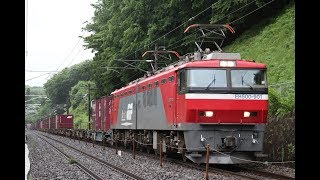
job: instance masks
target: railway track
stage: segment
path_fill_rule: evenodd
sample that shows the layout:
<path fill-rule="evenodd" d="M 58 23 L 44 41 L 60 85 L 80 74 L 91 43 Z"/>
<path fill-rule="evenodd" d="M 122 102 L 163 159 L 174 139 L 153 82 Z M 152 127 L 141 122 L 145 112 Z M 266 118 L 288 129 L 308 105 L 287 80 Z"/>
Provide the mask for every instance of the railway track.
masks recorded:
<path fill-rule="evenodd" d="M 226 168 L 209 166 L 208 172 L 212 173 L 227 174 L 238 177 L 241 179 L 247 179 L 260 180 L 264 178 L 268 179 L 272 179 L 291 180 L 296 178 L 288 176 L 281 174 L 273 173 L 266 171 L 250 168 L 235 166 L 229 166 L 229 168 Z M 203 171 L 207 170 L 206 169 L 206 165 L 205 164 L 199 165 L 193 163 L 187 162 L 183 162 L 183 161 L 172 158 L 167 158 L 164 160 L 174 163 L 179 164 L 186 167 L 197 169 Z M 153 156 L 157 159 L 158 157 Z"/>
<path fill-rule="evenodd" d="M 244 167 L 235 166 L 231 165 L 232 168 L 214 167 L 209 167 L 209 172 L 211 173 L 230 174 L 230 175 L 238 177 L 242 179 L 248 179 L 261 180 L 261 178 L 273 179 L 290 180 L 295 179 L 296 178 L 292 177 L 281 174 L 274 173 L 262 170 Z M 193 164 L 195 163 L 185 162 L 172 158 L 170 158 L 166 157 L 165 159 L 166 161 L 182 165 L 186 167 L 191 168 L 197 169 L 203 171 L 205 171 L 205 164 L 201 165 Z M 150 157 L 150 158 L 159 159 L 159 155 L 149 154 L 145 152 L 137 152 L 137 154 Z M 132 150 L 126 149 L 121 147 L 117 147 L 117 150 L 118 149 L 132 154 Z M 108 147 L 115 149 L 116 149 L 115 147 L 109 146 Z"/>
<path fill-rule="evenodd" d="M 112 171 L 117 173 L 124 177 L 126 178 L 124 179 L 140 180 L 144 179 L 140 177 L 127 171 L 120 168 L 104 161 L 91 155 L 84 152 L 57 140 L 54 139 L 50 137 L 44 135 L 40 135 L 35 133 L 36 137 L 37 136 L 49 144 L 55 149 L 57 150 L 69 159 L 76 159 L 76 158 L 69 155 L 64 152 L 58 148 L 41 136 L 43 136 L 64 146 L 71 149 L 76 152 L 84 155 L 92 160 L 93 160 L 103 165 Z M 94 179 L 100 180 L 105 179 L 105 177 L 101 177 L 101 175 L 97 175 L 96 172 L 91 170 L 77 161 L 74 161 L 75 164 L 87 174 Z"/>
<path fill-rule="evenodd" d="M 250 173 L 256 174 L 260 176 L 272 178 L 276 179 L 289 180 L 296 179 L 293 177 L 287 176 L 282 174 L 274 173 L 272 173 L 268 171 L 251 168 L 245 167 L 236 167 L 241 171 L 247 172 Z"/>
<path fill-rule="evenodd" d="M 83 165 L 76 161 L 74 161 L 74 164 L 85 173 L 91 177 L 92 178 L 96 180 L 102 180 L 103 178 L 98 175 L 97 175 L 89 169 Z M 75 158 L 65 153 L 61 150 L 45 139 L 40 136 L 36 134 L 35 135 L 47 143 L 53 148 L 57 151 L 63 156 L 68 159 L 73 159 Z"/>
<path fill-rule="evenodd" d="M 209 167 L 209 172 L 213 173 L 228 174 L 239 177 L 239 178 L 244 179 L 252 179 L 259 180 L 262 178 L 266 178 L 270 179 L 270 178 L 274 179 L 289 180 L 295 179 L 296 178 L 292 177 L 281 174 L 274 173 L 267 171 L 252 168 L 236 166 L 231 165 L 229 168 L 217 167 Z M 205 164 L 201 165 L 193 164 L 195 163 L 185 162 L 172 158 L 170 158 L 166 157 L 165 160 L 174 163 L 182 165 L 186 167 L 197 169 L 203 171 L 205 171 Z M 137 154 L 150 157 L 150 158 L 159 159 L 159 155 L 156 155 L 144 152 L 139 151 L 135 154 Z M 132 150 L 121 147 L 116 148 L 112 146 L 108 146 L 109 148 L 118 149 L 132 154 Z M 101 146 L 103 146 L 100 144 L 96 144 Z"/>
<path fill-rule="evenodd" d="M 212 173 L 217 173 L 225 175 L 227 174 L 233 176 L 239 177 L 241 179 L 249 179 L 260 180 L 264 178 L 269 179 L 294 179 L 296 178 L 292 177 L 281 174 L 274 173 L 262 170 L 244 167 L 237 166 L 227 167 L 229 168 L 221 167 L 216 167 L 210 166 L 209 168 L 209 172 Z M 175 163 L 183 166 L 186 167 L 200 170 L 205 172 L 205 164 L 199 165 L 189 162 L 183 162 L 183 161 L 172 158 L 164 157 L 165 161 Z M 159 160 L 159 155 L 151 154 L 145 152 L 137 151 L 136 150 L 136 154 L 149 157 L 155 159 Z M 132 150 L 128 149 L 125 148 L 120 146 L 116 147 L 110 146 L 106 146 L 109 148 L 120 150 L 128 153 L 132 153 Z M 102 144 L 95 142 L 94 144 L 99 146 L 103 146 Z M 87 141 L 87 143 L 92 143 L 91 141 Z M 70 146 L 70 148 L 74 148 L 72 147 Z"/>

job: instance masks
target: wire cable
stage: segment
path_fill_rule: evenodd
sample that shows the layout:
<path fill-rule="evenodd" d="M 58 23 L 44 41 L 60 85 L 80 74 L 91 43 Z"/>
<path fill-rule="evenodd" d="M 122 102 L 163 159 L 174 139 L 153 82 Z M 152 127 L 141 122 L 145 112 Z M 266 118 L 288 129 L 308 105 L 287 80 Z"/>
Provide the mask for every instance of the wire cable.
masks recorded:
<path fill-rule="evenodd" d="M 70 67 L 68 66 L 71 65 L 71 64 L 80 53 L 81 52 L 83 52 L 81 50 L 83 49 L 80 48 L 77 53 L 69 63 L 66 67 Z"/>
<path fill-rule="evenodd" d="M 220 21 L 224 18 L 234 13 L 247 6 L 254 2 L 256 2 L 256 0 L 251 1 L 250 3 L 248 3 L 245 5 L 239 8 L 234 11 L 233 11 L 230 13 L 221 18 L 217 21 L 216 22 Z"/>
<path fill-rule="evenodd" d="M 262 6 L 254 10 L 249 13 L 248 13 L 243 16 L 242 16 L 239 18 L 229 23 L 230 24 L 234 23 L 234 22 L 238 21 L 243 18 L 247 16 L 260 9 L 264 7 L 274 1 L 275 0 L 272 0 Z"/>
<path fill-rule="evenodd" d="M 27 70 L 26 68 L 25 72 L 60 72 L 58 71 L 49 71 L 35 70 Z"/>
<path fill-rule="evenodd" d="M 182 26 L 188 22 L 193 20 L 198 16 L 209 9 L 210 8 L 212 8 L 217 2 L 218 4 L 218 1 L 214 3 L 207 8 L 202 11 L 194 16 L 190 18 L 186 21 L 181 24 L 165 34 L 155 40 L 148 44 L 136 50 L 132 53 L 127 55 L 120 59 L 124 59 L 133 54 L 137 52 L 138 51 L 142 50 L 145 46 L 149 46 L 163 37 L 164 37 L 169 34 L 171 33 Z M 131 63 L 129 64 L 135 64 L 133 63 L 135 62 Z M 126 68 L 128 66 L 127 64 Z"/>
<path fill-rule="evenodd" d="M 150 43 L 144 46 L 148 46 L 152 44 L 163 37 L 164 37 L 177 29 L 186 23 L 194 19 L 198 16 L 206 11 L 210 8 L 212 8 L 217 2 L 218 4 L 218 1 L 214 3 L 210 6 L 194 16 L 190 18 L 186 21 L 181 24 L 172 30 L 155 40 Z M 220 21 L 226 17 L 234 13 L 247 6 L 256 1 L 257 0 L 253 0 L 255 1 L 252 1 L 239 8 L 224 16 L 217 21 L 216 22 Z M 135 50 L 134 54 L 135 53 L 140 50 L 144 48 L 142 46 L 142 48 Z M 125 58 L 133 54 L 134 53 L 131 53 L 124 57 Z M 131 63 L 131 64 L 135 64 L 133 63 L 135 62 Z M 124 66 L 126 67 L 129 65 Z M 181 46 L 176 46 L 179 47 Z M 175 48 L 170 48 L 173 49 Z M 180 39 L 179 41 L 181 41 Z M 170 46 L 172 46 L 171 44 Z"/>
<path fill-rule="evenodd" d="M 66 57 L 61 63 L 58 67 L 57 70 L 62 66 L 62 65 L 69 57 L 78 45 L 80 42 L 81 38 L 79 38 L 79 39 L 68 55 Z M 85 32 L 83 32 L 82 36 L 84 36 Z"/>
<path fill-rule="evenodd" d="M 46 73 L 32 78 L 25 80 L 26 81 L 27 81 L 38 78 L 45 75 L 50 74 L 52 73 L 50 72 L 48 73 Z"/>

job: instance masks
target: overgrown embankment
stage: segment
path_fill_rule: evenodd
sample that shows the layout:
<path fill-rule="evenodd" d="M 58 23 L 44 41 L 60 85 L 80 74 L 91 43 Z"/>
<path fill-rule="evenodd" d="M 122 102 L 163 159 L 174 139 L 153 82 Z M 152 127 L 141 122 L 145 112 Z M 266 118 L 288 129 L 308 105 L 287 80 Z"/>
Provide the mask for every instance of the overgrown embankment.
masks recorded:
<path fill-rule="evenodd" d="M 264 21 L 256 25 L 246 32 L 233 43 L 223 49 L 227 52 L 240 52 L 243 59 L 250 59 L 267 64 L 268 71 L 269 95 L 269 115 L 265 137 L 265 153 L 269 154 L 269 161 L 282 161 L 295 160 L 295 86 L 294 88 L 295 73 L 295 6 L 293 1 L 279 15 Z"/>

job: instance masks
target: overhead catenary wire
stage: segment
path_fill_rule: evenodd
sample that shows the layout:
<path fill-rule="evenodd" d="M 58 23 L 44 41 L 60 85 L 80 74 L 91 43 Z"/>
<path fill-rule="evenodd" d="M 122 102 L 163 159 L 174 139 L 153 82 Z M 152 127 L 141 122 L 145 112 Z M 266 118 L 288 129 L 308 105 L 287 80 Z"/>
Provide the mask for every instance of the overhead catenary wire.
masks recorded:
<path fill-rule="evenodd" d="M 73 58 L 69 63 L 67 66 L 67 67 L 71 65 L 71 64 L 76 58 L 80 53 L 81 51 L 82 53 L 81 49 L 82 51 L 81 47 Z"/>
<path fill-rule="evenodd" d="M 163 35 L 157 39 L 146 45 L 147 46 L 151 45 L 152 44 L 157 41 L 163 37 L 164 37 L 171 33 L 185 24 L 190 21 L 191 21 L 197 17 L 201 14 L 208 10 L 210 8 L 217 3 L 218 3 L 218 1 L 214 3 L 207 8 L 202 11 L 194 16 L 190 18 L 186 21 L 181 24 L 167 33 Z M 141 50 L 142 48 L 139 49 L 139 50 L 135 50 L 137 51 Z"/>
<path fill-rule="evenodd" d="M 206 11 L 210 8 L 217 3 L 218 3 L 218 1 L 214 3 L 199 13 L 194 16 L 190 18 L 186 21 L 181 24 L 165 34 L 155 40 L 148 44 L 136 50 L 132 53 L 127 55 L 120 59 L 125 59 L 127 57 L 137 52 L 138 51 L 142 50 L 145 46 L 149 46 L 153 44 L 153 43 L 157 41 L 163 37 L 164 37 L 171 33 L 185 24 L 190 21 L 191 21 L 201 14 Z M 131 64 L 133 64 L 132 62 Z"/>
<path fill-rule="evenodd" d="M 185 40 L 188 36 L 186 36 L 186 37 L 183 38 L 179 40 L 172 44 L 171 44 L 167 47 L 165 48 L 170 49 L 174 50 L 176 48 L 169 48 L 176 44 L 180 42 Z M 190 36 L 192 36 L 196 34 L 196 31 L 193 32 L 193 33 L 189 35 Z M 184 45 L 183 42 L 182 45 Z M 180 44 L 180 46 L 181 46 L 181 45 Z"/>
<path fill-rule="evenodd" d="M 256 2 L 256 0 L 255 0 L 251 1 L 251 2 L 246 4 L 243 6 L 242 6 L 239 8 L 235 10 L 224 16 L 218 20 L 216 22 L 220 21 L 224 18 L 240 10 L 241 9 L 242 9 L 247 6 L 254 2 Z"/>
<path fill-rule="evenodd" d="M 51 71 L 37 70 L 27 70 L 26 68 L 25 72 L 60 72 L 58 71 Z"/>
<path fill-rule="evenodd" d="M 65 61 L 65 59 L 66 61 L 73 52 L 80 42 L 81 38 L 79 38 L 79 39 L 75 45 L 66 57 L 61 63 L 56 70 L 57 71 L 52 71 L 48 73 L 43 74 L 39 76 L 26 80 L 27 81 L 41 77 L 45 75 L 50 74 L 44 79 L 48 79 L 52 73 L 56 72 L 60 72 L 58 71 L 59 69 Z M 69 66 L 74 60 L 80 52 L 83 49 L 81 48 L 80 48 L 76 55 L 74 57 L 68 65 Z M 82 36 L 86 33 L 84 32 L 83 32 Z"/>
<path fill-rule="evenodd" d="M 207 8 L 202 11 L 196 15 L 190 18 L 186 21 L 181 24 L 172 30 L 155 40 L 150 43 L 144 46 L 148 46 L 152 44 L 157 41 L 163 37 L 164 37 L 177 29 L 186 23 L 194 19 L 198 16 L 206 11 L 210 8 L 212 8 L 215 4 L 219 2 L 220 1 L 218 1 L 214 3 Z M 234 13 L 247 6 L 256 1 L 257 0 L 254 0 L 250 2 L 239 8 L 224 16 L 218 20 L 216 21 L 220 21 L 226 17 Z M 134 51 L 134 53 L 135 53 L 140 50 L 144 48 L 143 47 L 141 48 L 140 48 Z M 126 55 L 125 58 L 133 54 L 133 53 Z M 178 47 L 182 46 L 181 44 L 180 46 L 176 46 Z M 169 47 L 172 46 L 171 44 Z M 173 48 L 172 48 L 170 49 L 175 49 Z M 135 64 L 133 63 L 132 63 L 130 64 Z M 125 66 L 126 67 L 129 65 Z M 180 39 L 179 41 L 181 41 Z"/>
<path fill-rule="evenodd" d="M 30 78 L 24 81 L 27 81 L 41 77 L 48 74 L 51 74 L 51 72 L 47 72 L 49 73 L 42 74 L 38 76 L 31 78 Z"/>
<path fill-rule="evenodd" d="M 237 21 L 238 21 L 243 18 L 262 8 L 267 5 L 274 1 L 275 0 L 272 0 L 262 6 L 257 8 L 257 9 L 254 10 L 249 13 L 248 13 L 241 17 L 235 20 L 230 23 L 227 24 L 231 24 Z M 237 9 L 228 14 L 216 21 L 216 22 L 220 21 L 224 18 L 236 12 L 253 3 L 254 2 L 256 2 L 256 0 L 255 0 L 253 1 L 252 1 Z M 182 44 L 180 45 L 169 49 L 174 49 L 182 46 L 186 44 Z M 182 39 L 178 41 L 184 40 Z M 273 85 L 269 86 L 272 87 L 272 86 Z"/>
<path fill-rule="evenodd" d="M 208 10 L 208 9 L 213 7 L 217 2 L 215 2 L 207 8 L 202 11 L 181 24 L 165 34 L 148 44 L 146 45 L 123 57 L 127 57 L 135 53 L 140 50 L 142 50 L 145 46 L 149 46 L 163 37 L 164 37 L 171 33 L 185 24 L 190 21 L 194 19 L 201 14 Z M 262 6 L 243 16 L 231 22 L 230 24 L 235 22 L 247 16 L 269 4 L 275 0 L 272 0 Z M 245 4 L 245 5 L 226 15 L 218 20 L 219 21 L 233 13 L 234 13 L 254 2 L 256 1 L 252 1 L 249 3 Z M 69 54 L 65 59 L 67 59 L 73 51 L 80 41 L 82 39 L 80 38 L 77 43 Z M 64 61 L 59 65 L 58 69 L 60 68 Z M 128 64 L 124 67 L 130 66 Z M 130 64 L 134 64 L 134 61 L 133 63 L 129 63 Z M 181 44 L 180 46 L 176 46 L 178 47 L 182 46 Z M 71 61 L 72 62 L 74 59 Z M 171 44 L 170 46 L 172 46 Z M 123 59 L 122 57 L 121 59 Z M 69 64 L 71 64 L 70 62 Z M 39 77 L 41 77 L 40 75 Z"/>
<path fill-rule="evenodd" d="M 135 73 L 135 74 L 131 76 L 130 81 L 131 81 L 140 73 L 139 72 Z M 123 83 L 124 82 L 119 82 L 121 83 L 117 83 L 116 85 L 113 86 L 115 87 Z"/>
<path fill-rule="evenodd" d="M 64 57 L 64 59 L 58 67 L 57 70 L 59 70 L 59 69 L 62 65 L 69 57 L 73 52 L 80 42 L 81 40 L 80 36 L 79 39 L 68 55 L 67 55 L 65 59 Z M 84 36 L 85 32 L 83 32 L 82 36 Z"/>
<path fill-rule="evenodd" d="M 212 8 L 217 2 L 218 4 L 218 1 L 214 3 L 207 8 L 202 11 L 196 15 L 190 18 L 189 19 L 178 26 L 164 35 L 153 41 L 147 45 L 145 46 L 148 46 L 155 42 L 163 37 L 164 37 L 180 27 L 186 23 L 194 19 L 198 16 L 206 11 L 210 8 Z M 256 1 L 257 0 L 254 0 L 250 2 L 239 8 L 224 16 L 217 21 L 221 21 L 224 18 L 234 13 L 247 6 Z M 142 49 L 137 49 L 139 50 L 135 50 L 138 51 Z M 275 0 L 271 0 L 273 1 Z"/>
<path fill-rule="evenodd" d="M 259 7 L 256 9 L 244 15 L 239 18 L 238 18 L 235 20 L 229 23 L 230 24 L 234 23 L 234 22 L 238 21 L 243 18 L 247 16 L 260 9 L 264 7 L 274 1 L 275 0 L 272 0 L 268 2 L 263 5 L 264 6 Z"/>
<path fill-rule="evenodd" d="M 173 29 L 155 40 L 148 44 L 143 46 L 149 46 L 155 42 L 171 33 L 185 24 L 190 21 L 191 21 L 206 11 L 214 6 L 218 1 L 212 4 L 208 7 L 189 19 Z M 62 62 L 58 67 L 57 70 L 58 70 L 66 59 L 71 55 L 75 48 L 79 43 L 81 39 L 80 37 L 78 41 L 66 58 Z M 220 20 L 233 13 L 234 13 L 248 5 L 256 1 L 250 1 L 252 2 L 248 3 L 245 5 L 232 12 L 227 15 L 226 15 L 220 19 Z M 126 57 L 127 57 L 140 50 L 144 48 L 142 47 L 136 50 L 132 53 L 125 56 Z M 68 65 L 68 66 L 73 62 L 75 58 L 79 53 L 81 51 L 78 51 L 77 55 L 76 55 Z M 133 64 L 134 63 L 127 63 L 126 67 Z M 84 34 L 83 32 L 83 34 L 82 37 Z M 171 44 L 170 46 L 172 46 Z M 179 45 L 178 47 L 180 47 Z"/>

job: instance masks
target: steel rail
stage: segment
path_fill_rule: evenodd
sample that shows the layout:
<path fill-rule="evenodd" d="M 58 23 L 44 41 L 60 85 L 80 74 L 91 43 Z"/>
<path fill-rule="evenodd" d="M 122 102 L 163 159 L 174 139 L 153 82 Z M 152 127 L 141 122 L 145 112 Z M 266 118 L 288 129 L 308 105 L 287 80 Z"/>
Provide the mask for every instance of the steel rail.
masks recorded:
<path fill-rule="evenodd" d="M 122 169 L 103 160 L 91 155 L 87 153 L 77 149 L 67 144 L 54 139 L 45 135 L 42 135 L 52 140 L 62 144 L 74 150 L 91 158 L 101 163 L 117 172 L 126 176 L 131 179 L 139 180 L 143 180 L 144 179 L 132 173 Z"/>
<path fill-rule="evenodd" d="M 80 169 L 92 178 L 98 180 L 103 180 L 103 178 L 97 175 L 93 172 L 83 165 L 76 161 L 75 162 L 76 166 L 80 167 L 78 168 Z M 49 142 L 45 139 L 37 134 L 34 133 L 36 136 L 43 140 L 51 146 L 60 153 L 68 159 L 74 159 L 73 157 L 68 155 L 58 148 L 53 145 L 53 144 Z"/>

